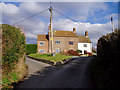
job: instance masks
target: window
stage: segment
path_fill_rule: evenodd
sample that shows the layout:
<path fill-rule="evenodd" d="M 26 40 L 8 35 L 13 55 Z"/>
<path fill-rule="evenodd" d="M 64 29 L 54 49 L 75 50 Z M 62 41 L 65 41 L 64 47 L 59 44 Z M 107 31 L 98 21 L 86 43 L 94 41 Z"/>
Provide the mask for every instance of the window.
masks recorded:
<path fill-rule="evenodd" d="M 44 53 L 45 50 L 43 49 L 39 49 L 39 52 Z"/>
<path fill-rule="evenodd" d="M 55 41 L 56 44 L 60 44 L 60 41 Z"/>
<path fill-rule="evenodd" d="M 55 52 L 58 53 L 60 52 L 60 49 L 56 49 Z"/>
<path fill-rule="evenodd" d="M 72 45 L 74 44 L 73 41 L 69 41 L 69 44 Z"/>
<path fill-rule="evenodd" d="M 84 47 L 87 47 L 87 44 L 84 44 Z"/>
<path fill-rule="evenodd" d="M 45 45 L 45 42 L 44 41 L 40 41 L 39 45 L 40 44 L 41 45 Z"/>

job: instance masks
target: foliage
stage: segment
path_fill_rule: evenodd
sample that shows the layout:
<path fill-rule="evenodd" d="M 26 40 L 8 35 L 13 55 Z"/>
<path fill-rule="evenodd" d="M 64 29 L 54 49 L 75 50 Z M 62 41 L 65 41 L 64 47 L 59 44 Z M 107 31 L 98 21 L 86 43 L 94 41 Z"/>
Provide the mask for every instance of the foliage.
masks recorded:
<path fill-rule="evenodd" d="M 76 56 L 80 56 L 79 53 L 73 50 L 69 50 L 68 53 L 70 55 Z"/>
<path fill-rule="evenodd" d="M 36 58 L 41 59 L 47 60 L 55 62 L 61 62 L 62 60 L 71 58 L 73 56 L 69 56 L 58 54 L 57 54 L 54 56 L 53 56 L 49 54 L 32 54 L 28 55 L 28 56 Z"/>
<path fill-rule="evenodd" d="M 29 54 L 33 54 L 37 52 L 37 44 L 26 44 L 26 54 L 28 55 Z"/>
<path fill-rule="evenodd" d="M 15 82 L 20 79 L 19 78 L 15 73 L 10 73 L 8 76 L 3 78 L 2 81 L 2 85 L 4 88 L 8 88 L 11 87 L 11 83 L 14 82 Z"/>
<path fill-rule="evenodd" d="M 97 53 L 97 50 L 93 48 L 92 47 L 92 52 Z"/>
<path fill-rule="evenodd" d="M 23 56 L 25 52 L 25 43 L 26 45 L 25 41 L 25 37 L 23 33 L 21 32 L 19 28 L 16 28 L 12 26 L 5 24 L 3 24 L 2 27 L 2 68 L 4 73 L 8 73 L 13 69 L 14 69 L 15 64 L 17 63 L 19 58 Z"/>
<path fill-rule="evenodd" d="M 92 53 L 88 52 L 85 52 L 85 54 L 89 54 L 87 55 L 92 56 Z"/>
<path fill-rule="evenodd" d="M 99 83 L 101 84 L 97 83 L 98 88 L 99 87 L 104 88 L 106 87 L 106 88 L 110 87 L 108 88 L 112 87 L 111 88 L 115 87 L 119 87 L 119 83 L 116 82 L 119 82 L 120 78 L 119 80 L 119 75 L 120 71 L 118 70 L 120 67 L 120 62 L 119 58 L 120 54 L 120 30 L 117 30 L 114 32 L 101 37 L 98 41 L 97 46 L 97 60 L 95 60 L 96 64 L 95 62 L 96 66 L 94 68 L 95 70 L 94 71 L 95 73 L 93 74 L 97 76 L 95 78 L 96 82 L 101 82 Z"/>
<path fill-rule="evenodd" d="M 80 50 L 76 50 L 76 52 L 81 53 L 83 52 Z"/>

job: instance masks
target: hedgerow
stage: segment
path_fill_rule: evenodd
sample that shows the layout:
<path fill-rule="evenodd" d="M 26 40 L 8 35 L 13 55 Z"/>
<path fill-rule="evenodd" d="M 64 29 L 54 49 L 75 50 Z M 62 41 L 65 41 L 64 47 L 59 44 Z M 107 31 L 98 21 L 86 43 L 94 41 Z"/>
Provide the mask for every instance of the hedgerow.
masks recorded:
<path fill-rule="evenodd" d="M 37 44 L 26 44 L 26 52 L 27 56 L 29 54 L 35 54 L 37 51 Z"/>
<path fill-rule="evenodd" d="M 118 30 L 115 31 L 115 32 L 107 34 L 108 35 L 103 36 L 98 40 L 97 47 L 97 58 L 93 60 L 93 68 L 94 78 L 97 85 L 97 87 L 102 88 L 113 88 L 118 87 L 120 88 L 119 84 L 120 78 L 119 80 L 120 73 L 119 75 L 120 71 L 119 72 L 120 64 L 120 58 L 119 60 L 120 54 L 120 29 Z"/>
<path fill-rule="evenodd" d="M 12 26 L 6 24 L 2 24 L 2 65 L 3 73 L 8 73 L 13 70 L 15 65 L 18 61 L 18 59 L 24 55 L 26 46 L 25 38 L 24 33 L 23 34 L 19 28 L 16 28 Z"/>

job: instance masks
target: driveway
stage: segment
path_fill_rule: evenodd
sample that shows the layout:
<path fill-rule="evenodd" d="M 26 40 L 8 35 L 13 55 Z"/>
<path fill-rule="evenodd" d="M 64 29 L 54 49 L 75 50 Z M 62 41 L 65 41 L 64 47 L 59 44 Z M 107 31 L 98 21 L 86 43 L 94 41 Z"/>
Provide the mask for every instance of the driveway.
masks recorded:
<path fill-rule="evenodd" d="M 25 80 L 23 81 L 25 82 L 20 83 L 15 87 L 20 88 L 94 88 L 93 82 L 92 82 L 90 74 L 89 65 L 89 64 L 93 57 L 79 57 L 81 58 L 76 58 L 76 59 L 70 62 L 69 63 L 62 66 L 51 66 L 47 64 L 45 64 L 41 62 L 35 61 L 31 59 L 27 58 L 26 63 L 28 65 L 29 69 L 29 77 Z"/>

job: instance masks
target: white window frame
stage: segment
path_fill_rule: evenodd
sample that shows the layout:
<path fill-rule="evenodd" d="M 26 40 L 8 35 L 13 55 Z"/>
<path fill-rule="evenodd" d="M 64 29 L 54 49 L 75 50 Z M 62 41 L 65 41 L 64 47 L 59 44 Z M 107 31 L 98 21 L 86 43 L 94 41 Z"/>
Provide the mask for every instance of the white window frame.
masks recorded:
<path fill-rule="evenodd" d="M 44 46 L 45 45 L 45 41 L 39 41 L 39 44 L 40 46 Z M 44 44 L 40 44 L 42 42 Z"/>
<path fill-rule="evenodd" d="M 87 47 L 87 44 L 83 44 L 83 47 Z"/>
<path fill-rule="evenodd" d="M 54 52 L 58 53 L 62 50 L 59 48 L 58 48 L 54 50 L 56 51 Z"/>
<path fill-rule="evenodd" d="M 45 49 L 39 49 L 40 54 L 41 53 L 45 53 Z"/>

